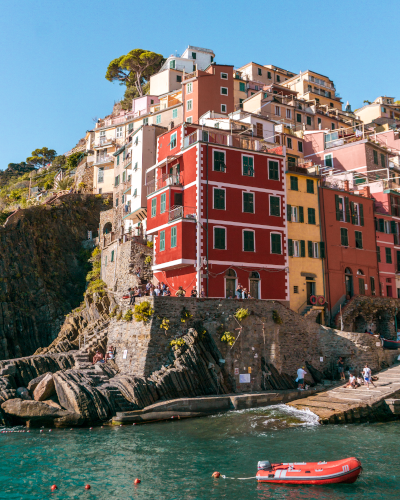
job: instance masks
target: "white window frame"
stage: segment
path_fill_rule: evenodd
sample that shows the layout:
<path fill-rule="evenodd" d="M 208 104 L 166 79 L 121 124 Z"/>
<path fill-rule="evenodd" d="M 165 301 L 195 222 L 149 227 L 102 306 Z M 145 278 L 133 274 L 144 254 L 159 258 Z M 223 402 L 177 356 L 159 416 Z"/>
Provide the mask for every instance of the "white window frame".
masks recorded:
<path fill-rule="evenodd" d="M 313 254 L 313 258 L 319 258 L 319 242 L 312 242 Z"/>
<path fill-rule="evenodd" d="M 226 109 L 226 104 L 221 104 L 221 113 L 225 113 L 227 112 Z"/>
<path fill-rule="evenodd" d="M 156 124 L 160 124 L 161 122 L 161 114 L 158 114 L 156 117 Z"/>
<path fill-rule="evenodd" d="M 213 148 L 212 151 L 212 171 L 216 171 L 214 167 L 214 152 L 220 152 L 224 154 L 224 165 L 226 165 L 226 151 L 221 149 Z M 217 171 L 220 172 L 222 171 Z M 224 173 L 223 171 L 222 173 Z"/>
<path fill-rule="evenodd" d="M 191 124 L 192 122 L 192 117 L 187 117 L 186 120 L 187 123 Z"/>
<path fill-rule="evenodd" d="M 100 139 L 105 138 L 106 136 L 106 132 L 107 131 L 103 130 L 101 131 L 100 132 Z"/>
<path fill-rule="evenodd" d="M 242 190 L 242 213 L 251 214 L 255 214 L 255 192 L 253 191 L 248 190 L 244 190 L 243 192 Z M 244 196 L 245 192 L 247 194 L 252 194 L 253 196 L 253 211 L 252 213 L 248 212 L 244 212 Z"/>
<path fill-rule="evenodd" d="M 299 213 L 298 206 L 291 206 L 291 222 L 295 222 L 297 223 L 299 219 Z"/>
<path fill-rule="evenodd" d="M 299 240 L 292 240 L 293 248 L 293 257 L 300 257 L 300 244 Z"/>
<path fill-rule="evenodd" d="M 254 248 L 252 252 L 246 250 L 246 252 L 253 253 L 257 252 L 256 251 L 256 245 L 255 230 L 247 228 L 243 228 L 245 229 L 242 229 L 242 250 L 244 253 L 244 231 L 249 232 L 253 232 L 254 237 L 253 235 Z"/>
<path fill-rule="evenodd" d="M 275 106 L 275 115 L 277 116 L 281 116 L 280 109 L 280 107 L 279 106 Z"/>
<path fill-rule="evenodd" d="M 245 177 L 255 178 L 255 156 L 251 154 L 243 153 L 245 154 L 241 154 L 241 175 Z M 244 157 L 252 158 L 253 162 L 253 176 L 244 176 L 243 171 L 244 162 L 243 161 Z"/>
<path fill-rule="evenodd" d="M 190 83 L 187 83 L 186 88 L 186 94 L 191 94 L 193 91 L 193 87 L 192 82 L 188 82 Z"/>
<path fill-rule="evenodd" d="M 213 225 L 213 249 L 217 250 L 221 250 L 223 249 L 217 249 L 215 246 L 215 239 L 216 241 L 215 234 L 215 229 L 217 228 L 226 230 L 225 231 L 225 248 L 224 250 L 227 250 L 227 228 L 224 226 L 219 225 L 215 225 L 214 227 Z"/>
<path fill-rule="evenodd" d="M 283 255 L 283 246 L 282 233 L 280 232 L 275 231 L 271 231 L 270 236 L 270 254 L 273 255 Z M 280 236 L 281 249 L 281 253 L 280 254 L 272 253 L 272 235 L 275 234 L 276 234 Z"/>
<path fill-rule="evenodd" d="M 122 138 L 123 136 L 123 127 L 121 126 L 117 127 L 116 128 L 116 138 Z"/>
<path fill-rule="evenodd" d="M 355 224 L 355 225 L 360 226 L 360 216 L 359 203 L 354 203 L 353 206 L 354 206 Z"/>
<path fill-rule="evenodd" d="M 228 96 L 228 88 L 226 87 L 220 87 L 220 95 Z M 222 92 L 223 88 L 225 90 L 226 88 L 226 93 L 224 93 Z"/>
<path fill-rule="evenodd" d="M 274 195 L 270 194 L 269 196 L 268 194 L 269 204 L 269 216 L 280 217 L 282 216 L 282 197 L 277 195 Z M 279 214 L 278 216 L 274 215 L 271 214 L 271 199 L 272 197 L 280 199 L 279 200 Z"/>
<path fill-rule="evenodd" d="M 286 118 L 291 119 L 291 109 L 286 109 Z"/>
<path fill-rule="evenodd" d="M 178 117 L 178 109 L 176 108 L 172 110 L 172 117 L 173 119 Z"/>
<path fill-rule="evenodd" d="M 220 75 L 221 75 L 221 79 L 223 79 L 227 80 L 228 78 L 228 73 L 221 72 Z"/>
<path fill-rule="evenodd" d="M 174 149 L 175 147 L 176 149 L 177 143 L 177 132 L 173 132 L 175 133 L 171 134 L 170 145 L 170 150 Z M 174 140 L 175 144 L 173 146 L 173 142 Z"/>
<path fill-rule="evenodd" d="M 212 203 L 213 209 L 218 210 L 224 210 L 226 211 L 227 200 L 226 197 L 226 188 L 215 186 L 214 188 L 213 186 L 213 190 Z M 215 208 L 214 203 L 215 199 L 214 192 L 216 189 L 225 191 L 225 198 L 224 196 L 225 202 L 225 208 L 223 209 Z"/>
<path fill-rule="evenodd" d="M 334 161 L 333 156 L 330 152 L 329 154 L 325 154 L 324 157 L 324 164 L 325 168 L 327 166 L 326 163 L 326 158 L 329 157 L 330 157 L 332 166 L 327 168 L 333 168 L 334 166 Z"/>
<path fill-rule="evenodd" d="M 187 99 L 186 105 L 186 109 L 187 111 L 191 111 L 193 108 L 193 99 L 189 99 L 188 101 Z"/>

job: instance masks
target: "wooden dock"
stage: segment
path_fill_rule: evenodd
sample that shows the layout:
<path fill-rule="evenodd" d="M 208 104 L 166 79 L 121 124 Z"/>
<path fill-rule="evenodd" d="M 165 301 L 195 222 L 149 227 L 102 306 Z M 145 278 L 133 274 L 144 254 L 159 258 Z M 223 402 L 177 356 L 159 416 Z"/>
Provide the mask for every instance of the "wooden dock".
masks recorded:
<path fill-rule="evenodd" d="M 376 387 L 370 385 L 369 390 L 365 385 L 357 388 L 344 388 L 344 385 L 337 386 L 327 391 L 316 394 L 303 399 L 295 400 L 287 404 L 298 409 L 308 409 L 317 415 L 323 424 L 352 423 L 357 423 L 371 421 L 383 421 L 392 420 L 400 416 L 400 392 L 400 363 L 375 374 L 379 378 L 374 383 Z"/>

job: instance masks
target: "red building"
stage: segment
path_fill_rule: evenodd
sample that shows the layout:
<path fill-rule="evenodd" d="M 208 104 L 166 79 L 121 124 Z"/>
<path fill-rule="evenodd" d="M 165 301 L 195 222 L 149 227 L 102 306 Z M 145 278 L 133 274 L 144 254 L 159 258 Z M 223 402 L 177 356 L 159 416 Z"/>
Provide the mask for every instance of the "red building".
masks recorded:
<path fill-rule="evenodd" d="M 378 295 L 378 269 L 373 206 L 375 201 L 368 197 L 369 193 L 368 188 L 361 191 L 365 196 L 357 195 L 347 191 L 322 187 L 320 191 L 320 202 L 322 234 L 326 249 L 325 268 L 325 286 L 329 312 L 332 319 L 338 312 L 340 307 L 346 300 L 354 295 Z"/>
<path fill-rule="evenodd" d="M 248 289 L 254 298 L 288 301 L 288 287 L 285 202 L 284 156 L 263 151 L 260 141 L 248 137 L 232 135 L 227 131 L 185 124 L 158 137 L 157 163 L 147 171 L 147 176 L 154 176 L 154 180 L 147 185 L 148 202 L 147 234 L 154 236 L 154 249 L 153 270 L 156 278 L 168 284 L 173 295 L 180 285 L 189 293 L 193 287 L 211 297 L 234 297 L 236 288 L 239 284 Z"/>

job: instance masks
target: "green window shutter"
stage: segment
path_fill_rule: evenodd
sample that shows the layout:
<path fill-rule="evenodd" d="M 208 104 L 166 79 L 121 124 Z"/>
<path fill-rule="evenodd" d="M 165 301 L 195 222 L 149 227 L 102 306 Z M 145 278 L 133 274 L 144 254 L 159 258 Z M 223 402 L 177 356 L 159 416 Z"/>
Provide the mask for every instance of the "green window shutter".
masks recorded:
<path fill-rule="evenodd" d="M 335 199 L 336 213 L 336 220 L 340 221 L 340 200 L 338 195 L 335 195 Z"/>
<path fill-rule="evenodd" d="M 215 151 L 214 152 L 214 170 L 216 171 L 220 171 L 224 172 L 225 170 L 225 156 L 223 152 Z"/>
<path fill-rule="evenodd" d="M 164 251 L 165 249 L 165 231 L 161 231 L 160 234 L 160 251 Z"/>
<path fill-rule="evenodd" d="M 397 251 L 397 268 L 396 272 L 398 272 L 399 274 L 400 270 L 400 251 Z"/>
<path fill-rule="evenodd" d="M 175 248 L 177 245 L 177 227 L 175 226 L 171 228 L 171 248 Z"/>
<path fill-rule="evenodd" d="M 243 156 L 242 159 L 243 157 L 243 175 L 250 176 L 254 176 L 253 159 L 252 157 Z"/>
<path fill-rule="evenodd" d="M 385 230 L 384 219 L 379 219 L 379 232 L 383 232 L 384 234 Z"/>
<path fill-rule="evenodd" d="M 348 232 L 346 228 L 341 228 L 341 245 L 344 246 L 348 246 Z"/>
<path fill-rule="evenodd" d="M 151 204 L 151 217 L 155 217 L 156 216 L 157 200 L 156 198 L 153 198 Z"/>
<path fill-rule="evenodd" d="M 281 236 L 278 234 L 271 234 L 271 253 L 276 254 L 281 254 Z"/>
<path fill-rule="evenodd" d="M 225 240 L 225 228 L 214 228 L 214 245 L 215 249 L 226 249 Z"/>
<path fill-rule="evenodd" d="M 313 256 L 313 246 L 312 241 L 308 241 L 308 257 L 312 258 Z"/>
<path fill-rule="evenodd" d="M 305 240 L 300 240 L 300 257 L 305 257 Z"/>
<path fill-rule="evenodd" d="M 325 244 L 324 242 L 320 242 L 320 258 L 325 258 Z"/>
<path fill-rule="evenodd" d="M 245 231 L 243 232 L 244 242 L 244 251 L 249 251 L 254 252 L 254 232 L 252 231 Z"/>
<path fill-rule="evenodd" d="M 387 263 L 391 264 L 392 262 L 392 257 L 391 248 L 387 247 L 385 248 L 386 258 L 386 263 Z"/>
<path fill-rule="evenodd" d="M 384 169 L 386 165 L 385 162 L 385 155 L 383 154 L 381 154 L 381 165 Z"/>
<path fill-rule="evenodd" d="M 290 176 L 290 186 L 291 190 L 299 191 L 298 190 L 298 178 L 294 176 Z"/>
<path fill-rule="evenodd" d="M 315 209 L 313 208 L 308 208 L 308 224 L 316 224 L 315 213 Z"/>
<path fill-rule="evenodd" d="M 273 161 L 269 161 L 269 179 L 272 180 L 279 180 L 279 166 L 278 162 Z"/>
<path fill-rule="evenodd" d="M 243 193 L 243 198 L 244 212 L 247 213 L 254 213 L 254 197 L 253 193 Z"/>
<path fill-rule="evenodd" d="M 299 221 L 300 223 L 304 223 L 304 210 L 302 206 L 297 207 L 299 208 Z"/>
<path fill-rule="evenodd" d="M 307 179 L 307 193 L 314 193 L 314 181 L 311 179 Z"/>
<path fill-rule="evenodd" d="M 363 226 L 364 226 L 364 219 L 363 208 L 363 204 L 359 204 L 360 221 L 360 225 Z"/>
<path fill-rule="evenodd" d="M 270 196 L 270 215 L 273 216 L 280 216 L 280 198 L 278 197 Z"/>
<path fill-rule="evenodd" d="M 166 210 L 166 193 L 162 193 L 164 194 L 161 194 L 160 213 L 164 213 Z"/>
<path fill-rule="evenodd" d="M 243 92 L 247 91 L 246 90 L 246 87 L 244 82 L 240 82 L 239 85 L 239 90 Z"/>
<path fill-rule="evenodd" d="M 377 262 L 380 263 L 381 261 L 380 247 L 378 245 L 377 247 Z"/>
<path fill-rule="evenodd" d="M 346 222 L 350 222 L 350 213 L 349 198 L 347 197 L 345 197 L 345 214 Z"/>
<path fill-rule="evenodd" d="M 225 209 L 225 191 L 221 189 L 214 189 L 214 208 L 217 209 Z"/>
<path fill-rule="evenodd" d="M 287 207 L 287 221 L 291 221 L 291 205 L 288 204 Z"/>
<path fill-rule="evenodd" d="M 296 119 L 298 123 L 301 123 L 301 114 L 297 114 L 297 115 Z"/>
<path fill-rule="evenodd" d="M 355 231 L 356 248 L 362 249 L 363 248 L 362 239 L 362 233 L 359 231 Z"/>
<path fill-rule="evenodd" d="M 311 117 L 307 116 L 307 125 L 311 125 Z"/>
<path fill-rule="evenodd" d="M 292 239 L 288 239 L 288 248 L 289 256 L 293 256 L 293 241 Z"/>
<path fill-rule="evenodd" d="M 394 221 L 390 221 L 391 232 L 392 234 L 396 234 L 396 222 Z"/>
<path fill-rule="evenodd" d="M 117 165 L 119 165 L 120 161 L 120 155 L 118 155 L 117 158 Z"/>
<path fill-rule="evenodd" d="M 374 164 L 378 165 L 378 154 L 376 150 L 373 150 L 373 154 Z"/>
<path fill-rule="evenodd" d="M 354 202 L 350 202 L 350 208 L 351 218 L 351 222 L 354 226 L 356 222 L 355 214 L 354 203 Z"/>

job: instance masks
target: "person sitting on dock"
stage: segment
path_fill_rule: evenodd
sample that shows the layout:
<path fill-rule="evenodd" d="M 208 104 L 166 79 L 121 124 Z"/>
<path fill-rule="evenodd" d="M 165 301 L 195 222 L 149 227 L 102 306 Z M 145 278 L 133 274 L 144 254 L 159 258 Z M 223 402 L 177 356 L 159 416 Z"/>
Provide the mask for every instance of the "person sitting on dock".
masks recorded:
<path fill-rule="evenodd" d="M 343 387 L 352 387 L 354 390 L 356 387 L 356 377 L 351 373 L 350 372 L 349 380 L 345 386 Z"/>
<path fill-rule="evenodd" d="M 92 364 L 96 364 L 98 362 L 103 362 L 104 364 L 103 354 L 98 350 L 94 356 L 92 362 Z"/>
<path fill-rule="evenodd" d="M 364 382 L 368 389 L 369 391 L 369 386 L 370 382 L 374 387 L 376 387 L 372 381 L 372 376 L 371 369 L 369 368 L 367 363 L 366 363 L 364 368 L 363 371 Z"/>
<path fill-rule="evenodd" d="M 304 377 L 307 373 L 304 369 L 305 367 L 303 366 L 297 370 L 297 374 L 298 390 L 304 390 Z"/>

